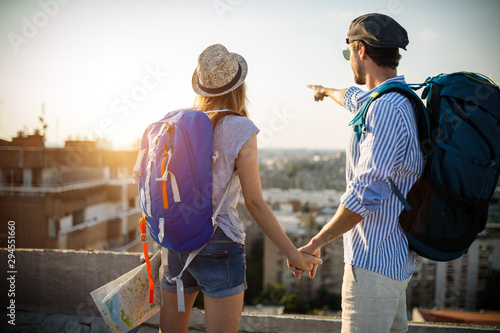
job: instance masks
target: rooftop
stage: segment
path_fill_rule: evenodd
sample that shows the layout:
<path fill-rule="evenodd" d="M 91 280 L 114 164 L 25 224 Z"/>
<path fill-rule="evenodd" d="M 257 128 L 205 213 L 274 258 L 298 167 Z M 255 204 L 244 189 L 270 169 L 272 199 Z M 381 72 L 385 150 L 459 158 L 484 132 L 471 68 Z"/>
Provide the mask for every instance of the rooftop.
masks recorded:
<path fill-rule="evenodd" d="M 8 293 L 8 299 L 2 297 L 3 302 L 15 303 L 14 317 L 16 326 L 6 323 L 12 319 L 5 314 L 1 316 L 2 332 L 108 332 L 106 326 L 90 296 L 90 292 L 123 274 L 141 263 L 141 254 L 105 251 L 89 251 L 30 249 L 17 249 L 12 253 L 14 257 L 9 258 L 7 249 L 0 249 L 0 262 L 5 263 L 15 258 L 15 266 L 1 273 L 8 276 L 0 278 L 0 288 Z M 332 317 L 260 314 L 244 312 L 240 326 L 240 332 L 315 332 L 340 332 L 341 322 L 339 318 Z M 410 323 L 410 332 L 477 332 L 500 331 L 500 327 L 472 325 L 468 324 L 448 324 Z M 204 332 L 204 311 L 193 310 L 191 319 L 190 332 Z M 145 333 L 158 331 L 159 319 L 157 315 L 131 332 Z M 14 277 L 9 283 L 6 277 Z M 6 309 L 7 305 L 2 305 L 2 309 Z"/>

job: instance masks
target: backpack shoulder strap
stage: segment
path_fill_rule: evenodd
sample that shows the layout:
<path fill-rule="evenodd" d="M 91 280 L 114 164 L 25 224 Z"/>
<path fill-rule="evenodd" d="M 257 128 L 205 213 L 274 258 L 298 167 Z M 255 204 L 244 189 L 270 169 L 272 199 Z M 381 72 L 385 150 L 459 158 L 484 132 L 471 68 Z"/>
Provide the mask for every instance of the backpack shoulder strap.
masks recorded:
<path fill-rule="evenodd" d="M 216 113 L 216 115 L 211 119 L 213 126 L 214 131 L 215 129 L 215 128 L 219 121 L 223 118 L 229 115 L 236 116 L 242 116 L 242 115 L 234 111 L 230 110 L 216 110 L 212 111 L 207 111 L 203 112 L 206 114 L 211 113 Z"/>
<path fill-rule="evenodd" d="M 430 128 L 428 116 L 424 105 L 421 99 L 414 91 L 420 89 L 421 85 L 417 86 L 414 88 L 407 84 L 396 82 L 388 83 L 381 86 L 369 96 L 360 109 L 353 120 L 348 125 L 352 125 L 358 141 L 360 140 L 362 134 L 366 128 L 365 121 L 367 112 L 372 102 L 374 101 L 384 94 L 391 92 L 396 92 L 401 94 L 414 103 L 417 109 L 416 118 L 419 131 L 419 138 L 421 142 L 425 138 L 430 137 Z M 425 129 L 421 132 L 421 128 Z"/>
<path fill-rule="evenodd" d="M 417 109 L 415 113 L 420 144 L 422 149 L 423 145 L 421 144 L 431 137 L 430 118 L 421 98 L 413 91 L 419 89 L 424 85 L 418 85 L 414 88 L 407 84 L 396 82 L 393 83 L 384 84 L 371 94 L 365 102 L 356 116 L 349 125 L 353 125 L 353 129 L 356 135 L 358 142 L 366 127 L 365 122 L 367 112 L 371 103 L 384 94 L 391 92 L 395 92 L 399 93 L 411 101 Z M 393 181 L 389 176 L 389 182 L 392 190 L 403 205 L 406 210 L 411 210 L 411 207 Z"/>

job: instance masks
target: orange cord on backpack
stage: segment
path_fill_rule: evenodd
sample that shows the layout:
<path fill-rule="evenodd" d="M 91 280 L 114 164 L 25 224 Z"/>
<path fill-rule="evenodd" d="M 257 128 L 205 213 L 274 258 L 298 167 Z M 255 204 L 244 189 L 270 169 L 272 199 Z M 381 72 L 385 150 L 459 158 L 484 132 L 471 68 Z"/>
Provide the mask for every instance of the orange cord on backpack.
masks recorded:
<path fill-rule="evenodd" d="M 146 217 L 144 213 L 142 217 L 139 221 L 139 227 L 142 245 L 146 263 L 149 279 L 149 299 L 148 299 L 150 304 L 153 303 L 154 293 L 154 281 L 152 277 L 151 269 L 151 265 L 147 248 L 146 235 Z"/>

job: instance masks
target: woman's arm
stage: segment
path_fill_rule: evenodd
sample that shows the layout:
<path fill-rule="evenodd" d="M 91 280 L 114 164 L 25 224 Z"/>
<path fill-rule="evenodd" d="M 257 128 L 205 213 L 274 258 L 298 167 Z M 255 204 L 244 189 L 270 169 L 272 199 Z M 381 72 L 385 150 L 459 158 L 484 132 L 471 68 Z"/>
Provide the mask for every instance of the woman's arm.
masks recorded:
<path fill-rule="evenodd" d="M 263 198 L 261 183 L 258 167 L 257 158 L 257 144 L 256 133 L 247 140 L 241 149 L 236 160 L 236 164 L 244 198 L 246 207 L 256 222 L 263 231 L 275 244 L 293 266 L 306 270 L 311 270 L 314 264 L 322 264 L 321 260 L 309 255 L 300 253 L 292 243 L 282 228 L 272 211 Z"/>

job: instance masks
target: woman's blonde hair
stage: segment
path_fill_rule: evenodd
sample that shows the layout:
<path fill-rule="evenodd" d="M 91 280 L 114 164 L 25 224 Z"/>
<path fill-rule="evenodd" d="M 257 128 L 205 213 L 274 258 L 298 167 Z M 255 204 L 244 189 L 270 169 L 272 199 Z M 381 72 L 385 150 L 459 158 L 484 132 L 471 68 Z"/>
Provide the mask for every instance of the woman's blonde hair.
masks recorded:
<path fill-rule="evenodd" d="M 245 83 L 242 83 L 239 87 L 232 91 L 228 93 L 221 96 L 210 97 L 198 95 L 197 96 L 194 102 L 194 109 L 201 111 L 211 111 L 228 109 L 236 112 L 243 116 L 248 118 L 248 114 L 246 106 L 247 100 Z M 209 117 L 212 118 L 217 114 L 215 113 L 209 115 Z"/>

